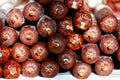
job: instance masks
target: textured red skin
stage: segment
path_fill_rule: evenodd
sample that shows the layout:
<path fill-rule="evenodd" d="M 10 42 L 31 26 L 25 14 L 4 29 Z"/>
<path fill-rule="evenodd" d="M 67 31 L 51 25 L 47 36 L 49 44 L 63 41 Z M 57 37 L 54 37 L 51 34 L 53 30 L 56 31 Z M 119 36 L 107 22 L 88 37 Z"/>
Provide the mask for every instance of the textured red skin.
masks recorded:
<path fill-rule="evenodd" d="M 57 62 L 52 58 L 45 60 L 41 65 L 41 72 L 42 76 L 47 77 L 53 77 L 57 75 L 59 71 L 59 66 Z"/>
<path fill-rule="evenodd" d="M 39 34 L 43 37 L 49 37 L 55 33 L 57 29 L 57 24 L 55 20 L 50 17 L 46 15 L 45 15 L 41 17 L 37 23 L 37 30 Z"/>
<path fill-rule="evenodd" d="M 81 58 L 82 56 L 83 61 L 89 64 L 93 64 L 96 63 L 96 62 L 98 59 L 100 55 L 100 51 L 97 45 L 98 44 L 91 43 L 87 43 L 89 44 L 84 44 L 82 47 Z"/>
<path fill-rule="evenodd" d="M 61 68 L 67 70 L 71 69 L 75 63 L 76 61 L 76 53 L 69 49 L 64 50 L 62 53 L 61 52 L 58 56 L 58 62 Z M 65 62 L 65 60 L 66 60 L 66 61 Z"/>
<path fill-rule="evenodd" d="M 68 17 L 66 17 L 58 22 L 58 29 L 59 33 L 63 35 L 64 36 L 68 36 L 72 34 L 74 30 L 73 25 L 72 18 Z"/>
<path fill-rule="evenodd" d="M 18 34 L 17 34 L 16 30 L 12 29 L 14 28 L 8 27 L 3 27 L 0 31 L 0 40 L 1 44 L 7 46 L 12 46 L 16 41 L 17 43 L 18 38 Z"/>
<path fill-rule="evenodd" d="M 0 63 L 3 64 L 7 62 L 9 60 L 10 56 L 10 48 L 2 45 L 0 47 L 0 52 L 1 56 L 0 59 Z"/>
<path fill-rule="evenodd" d="M 80 61 L 76 62 L 76 63 L 73 67 L 72 72 L 73 76 L 74 76 L 79 79 L 85 79 L 89 77 L 92 70 L 90 65 L 82 61 Z M 82 76 L 79 75 L 79 70 L 82 70 L 80 69 L 84 70 L 84 75 Z"/>
<path fill-rule="evenodd" d="M 111 74 L 112 70 L 113 72 L 114 66 L 112 59 L 107 56 L 101 56 L 97 62 L 95 64 L 95 70 L 98 75 L 102 76 L 106 76 L 110 74 Z M 104 70 L 102 70 L 102 66 L 105 66 L 103 65 L 108 65 L 105 67 L 108 67 Z"/>
<path fill-rule="evenodd" d="M 43 15 L 44 11 L 42 6 L 36 2 L 31 2 L 25 6 L 23 12 L 24 17 L 29 21 L 33 21 L 32 22 L 36 21 Z M 32 12 L 33 13 L 30 12 L 31 10 Z"/>
<path fill-rule="evenodd" d="M 7 17 L 7 22 L 9 25 L 10 26 L 14 28 L 20 28 L 25 22 L 25 20 L 21 10 L 19 9 L 12 9 L 8 12 Z M 14 18 L 15 18 L 15 19 L 14 20 Z"/>
<path fill-rule="evenodd" d="M 30 25 L 26 25 L 23 27 L 22 28 L 20 31 L 20 33 L 19 37 L 22 43 L 26 44 L 27 45 L 31 45 L 35 44 L 38 40 L 38 38 L 39 36 L 35 26 Z"/>
<path fill-rule="evenodd" d="M 74 26 L 78 29 L 83 30 L 87 30 L 92 24 L 92 18 L 89 12 L 87 11 L 79 11 L 75 14 L 74 21 Z M 83 23 L 85 24 L 82 24 Z"/>
<path fill-rule="evenodd" d="M 51 3 L 49 7 L 49 12 L 50 16 L 54 18 L 55 19 L 60 19 L 64 18 L 67 14 L 68 10 L 67 6 L 62 2 L 60 1 L 55 1 Z"/>
<path fill-rule="evenodd" d="M 49 38 L 47 42 L 47 46 L 49 51 L 55 54 L 59 54 L 65 50 L 66 44 L 66 39 L 61 35 L 57 33 L 55 34 L 54 34 Z"/>
<path fill-rule="evenodd" d="M 84 4 L 84 0 L 65 0 L 65 2 L 68 8 L 78 10 L 76 9 L 81 9 L 82 8 Z M 75 3 L 76 1 L 76 5 L 75 6 L 77 7 L 72 7 L 73 3 Z"/>
<path fill-rule="evenodd" d="M 107 35 L 103 35 L 99 44 L 100 44 L 100 48 L 103 53 L 108 55 L 113 54 L 116 52 L 119 46 L 119 44 L 116 38 L 116 37 L 111 34 L 105 34 Z"/>
<path fill-rule="evenodd" d="M 48 4 L 52 2 L 54 0 L 36 0 L 41 4 Z"/>
<path fill-rule="evenodd" d="M 47 59 L 49 53 L 47 48 L 46 43 L 42 42 L 39 42 L 35 44 L 31 47 L 30 52 L 31 50 L 31 57 L 35 60 L 40 62 L 45 60 L 46 59 Z"/>
<path fill-rule="evenodd" d="M 73 33 L 72 34 L 68 36 L 66 40 L 67 42 L 67 46 L 72 50 L 79 50 L 82 46 L 84 42 L 83 36 L 81 34 Z M 74 43 L 73 44 L 73 42 L 74 42 Z"/>
<path fill-rule="evenodd" d="M 22 72 L 23 76 L 31 78 L 36 77 L 39 73 L 41 69 L 41 65 L 39 63 L 32 59 L 28 59 L 28 60 L 22 63 Z M 32 71 L 29 71 L 30 70 Z"/>
<path fill-rule="evenodd" d="M 5 64 L 3 67 L 3 74 L 5 78 L 10 79 L 15 79 L 19 77 L 21 72 L 21 65 L 15 61 L 14 60 L 10 60 L 6 63 Z M 13 73 L 12 71 L 13 69 Z"/>
<path fill-rule="evenodd" d="M 11 50 L 11 55 L 12 59 L 18 62 L 22 62 L 26 61 L 29 57 L 30 55 L 30 51 L 29 47 L 25 45 L 22 43 L 15 43 Z"/>

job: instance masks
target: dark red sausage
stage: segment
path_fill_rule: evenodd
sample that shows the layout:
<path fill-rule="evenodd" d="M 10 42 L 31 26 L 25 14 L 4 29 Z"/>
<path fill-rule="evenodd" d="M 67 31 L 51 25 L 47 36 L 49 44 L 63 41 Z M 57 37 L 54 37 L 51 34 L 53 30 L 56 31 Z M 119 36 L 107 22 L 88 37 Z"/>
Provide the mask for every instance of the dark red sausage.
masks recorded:
<path fill-rule="evenodd" d="M 67 45 L 70 49 L 75 50 L 77 50 L 81 48 L 84 42 L 83 36 L 81 34 L 73 33 L 72 34 L 68 36 L 66 40 L 67 40 Z"/>
<path fill-rule="evenodd" d="M 68 17 L 66 17 L 58 22 L 58 29 L 59 33 L 63 35 L 63 36 L 67 36 L 71 35 L 72 32 L 73 34 L 74 29 L 73 25 L 72 18 Z"/>
<path fill-rule="evenodd" d="M 36 2 L 31 2 L 29 3 L 24 7 L 23 14 L 25 18 L 29 21 L 33 21 L 31 22 L 36 21 L 43 15 L 44 11 L 42 6 Z"/>
<path fill-rule="evenodd" d="M 46 43 L 42 42 L 39 42 L 35 44 L 31 47 L 30 52 L 31 50 L 31 57 L 35 60 L 40 62 L 45 60 L 46 59 L 47 59 L 49 53 L 47 48 Z"/>
<path fill-rule="evenodd" d="M 10 79 L 15 79 L 19 77 L 21 72 L 21 65 L 17 62 L 13 60 L 9 60 L 3 67 L 3 74 L 5 78 Z"/>
<path fill-rule="evenodd" d="M 112 58 L 111 58 L 107 56 L 101 56 L 97 62 L 95 64 L 95 71 L 98 75 L 102 76 L 106 76 L 110 74 L 112 73 L 110 72 L 112 72 L 114 68 L 114 64 L 113 63 Z"/>
<path fill-rule="evenodd" d="M 19 9 L 11 9 L 7 14 L 7 22 L 9 25 L 10 26 L 14 28 L 18 28 L 22 26 L 25 22 L 25 21 L 22 11 Z"/>
<path fill-rule="evenodd" d="M 20 29 L 20 33 L 19 37 L 21 42 L 27 45 L 31 45 L 35 44 L 38 40 L 38 38 L 39 36 L 35 26 L 29 25 L 24 25 L 26 26 L 22 27 L 21 31 Z"/>
<path fill-rule="evenodd" d="M 89 77 L 92 70 L 91 66 L 88 64 L 82 61 L 80 61 L 76 62 L 76 63 L 73 67 L 72 72 L 73 76 L 79 79 L 85 79 Z"/>
<path fill-rule="evenodd" d="M 10 27 L 6 27 L 8 26 L 4 27 L 0 30 L 0 41 L 2 45 L 8 46 L 12 46 L 18 39 L 18 35 L 17 31 Z"/>
<path fill-rule="evenodd" d="M 95 15 L 97 19 L 101 29 L 102 29 L 103 32 L 110 33 L 116 30 L 116 29 L 118 25 L 118 20 L 117 19 L 113 14 L 110 8 L 106 7 L 104 7 L 98 10 L 96 10 Z M 98 7 L 99 7 L 99 6 L 98 5 Z"/>

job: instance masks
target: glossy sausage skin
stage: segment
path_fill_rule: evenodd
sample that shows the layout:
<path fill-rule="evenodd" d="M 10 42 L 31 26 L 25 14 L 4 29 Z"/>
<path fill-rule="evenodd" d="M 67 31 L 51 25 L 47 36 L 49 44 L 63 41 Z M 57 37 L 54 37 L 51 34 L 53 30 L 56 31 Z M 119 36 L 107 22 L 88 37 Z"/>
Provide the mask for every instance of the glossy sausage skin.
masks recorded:
<path fill-rule="evenodd" d="M 78 11 L 75 15 L 74 20 L 74 26 L 78 29 L 83 30 L 87 30 L 92 24 L 92 18 L 89 12 L 85 11 L 80 11 L 82 10 Z"/>
<path fill-rule="evenodd" d="M 106 76 L 110 74 L 111 74 L 112 70 L 113 72 L 114 66 L 113 62 L 111 58 L 107 56 L 101 56 L 97 62 L 95 64 L 95 71 L 98 75 L 102 76 Z"/>
<path fill-rule="evenodd" d="M 101 28 L 103 32 L 107 33 L 111 33 L 111 32 L 115 31 L 118 25 L 118 20 L 117 19 L 113 14 L 109 8 L 105 7 L 101 9 L 95 12 L 97 13 L 95 14 L 98 21 L 99 21 L 100 27 Z"/>
<path fill-rule="evenodd" d="M 0 30 L 0 41 L 2 45 L 7 46 L 12 46 L 16 41 L 17 43 L 18 38 L 18 34 L 16 30 L 10 27 L 6 27 L 8 26 L 4 27 Z"/>

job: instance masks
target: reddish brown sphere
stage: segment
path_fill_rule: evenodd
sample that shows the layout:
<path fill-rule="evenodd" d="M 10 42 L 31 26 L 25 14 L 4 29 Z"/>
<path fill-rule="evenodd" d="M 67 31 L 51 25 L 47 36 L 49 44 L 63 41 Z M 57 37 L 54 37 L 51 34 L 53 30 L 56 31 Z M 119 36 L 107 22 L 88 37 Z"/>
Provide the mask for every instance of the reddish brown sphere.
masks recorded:
<path fill-rule="evenodd" d="M 2 76 L 3 72 L 3 68 L 0 64 L 0 79 Z"/>
<path fill-rule="evenodd" d="M 84 79 L 88 78 L 91 73 L 92 70 L 90 65 L 84 62 L 80 61 L 76 62 L 76 63 L 73 67 L 72 72 L 73 76 L 74 76 L 79 79 Z"/>
<path fill-rule="evenodd" d="M 62 2 L 60 1 L 54 1 L 50 4 L 49 8 L 49 12 L 50 16 L 54 18 L 55 19 L 60 19 L 64 18 L 67 14 L 68 10 L 67 6 Z"/>
<path fill-rule="evenodd" d="M 7 27 L 3 27 L 0 31 L 0 41 L 2 45 L 8 46 L 12 46 L 18 39 L 18 35 L 16 31 L 17 30 L 15 30 L 12 28 L 5 26 Z"/>
<path fill-rule="evenodd" d="M 99 41 L 100 41 L 102 33 L 100 29 L 97 24 L 92 24 L 94 25 L 90 26 L 90 28 L 83 33 L 83 36 L 86 41 L 91 43 L 95 43 Z"/>
<path fill-rule="evenodd" d="M 100 24 L 101 29 L 105 32 L 108 33 L 115 31 L 118 25 L 118 23 L 117 18 L 113 15 L 110 14 L 101 19 Z"/>
<path fill-rule="evenodd" d="M 92 18 L 89 12 L 85 11 L 79 11 L 75 14 L 74 21 L 74 26 L 78 29 L 83 30 L 87 30 L 91 25 L 92 27 Z"/>
<path fill-rule="evenodd" d="M 49 37 L 56 32 L 57 26 L 56 22 L 55 21 L 55 20 L 50 17 L 46 15 L 45 15 L 41 17 L 37 24 L 37 29 L 39 33 L 42 37 Z"/>
<path fill-rule="evenodd" d="M 55 53 L 53 54 L 58 54 L 64 51 L 66 46 L 66 39 L 61 35 L 56 33 L 50 37 L 47 42 L 47 46 L 50 52 Z"/>
<path fill-rule="evenodd" d="M 98 21 L 99 21 L 100 27 L 101 28 L 103 32 L 110 33 L 114 31 L 115 31 L 118 26 L 118 20 L 117 19 L 113 14 L 109 8 L 103 8 L 97 11 L 96 12 L 95 14 Z"/>
<path fill-rule="evenodd" d="M 18 62 L 22 62 L 26 61 L 29 57 L 30 55 L 30 51 L 29 47 L 28 47 L 25 45 L 21 43 L 15 43 L 13 47 L 12 48 L 11 53 L 12 59 Z"/>
<path fill-rule="evenodd" d="M 40 68 L 41 65 L 39 63 L 32 59 L 28 59 L 28 60 L 22 63 L 22 75 L 26 77 L 36 77 L 39 73 L 41 69 Z"/>
<path fill-rule="evenodd" d="M 9 48 L 5 46 L 1 45 L 0 48 L 0 63 L 3 64 L 7 62 L 9 60 L 10 56 L 10 48 Z"/>
<path fill-rule="evenodd" d="M 57 62 L 52 58 L 51 60 L 51 58 L 46 60 L 42 63 L 41 68 L 41 75 L 44 77 L 54 77 L 58 74 L 59 70 L 59 66 Z"/>
<path fill-rule="evenodd" d="M 88 44 L 84 44 L 82 48 L 81 56 L 84 61 L 89 64 L 91 64 L 95 63 L 98 59 L 100 55 L 100 52 L 98 47 L 97 44 L 89 43 Z"/>
<path fill-rule="evenodd" d="M 81 48 L 83 44 L 84 41 L 82 35 L 81 34 L 73 33 L 67 37 L 67 45 L 70 49 L 75 50 L 77 50 Z"/>
<path fill-rule="evenodd" d="M 66 17 L 58 22 L 58 30 L 61 35 L 66 36 L 72 35 L 70 34 L 73 33 L 74 29 L 73 27 L 72 18 L 68 17 Z"/>
<path fill-rule="evenodd" d="M 84 1 L 85 0 L 65 0 L 65 2 L 68 8 L 78 10 L 76 9 L 81 9 L 83 7 Z"/>
<path fill-rule="evenodd" d="M 107 35 L 103 35 L 101 40 L 100 43 L 100 49 L 101 49 L 103 53 L 108 55 L 112 54 L 116 52 L 119 46 L 119 44 L 115 36 L 111 34 L 105 34 Z"/>
<path fill-rule="evenodd" d="M 49 4 L 53 1 L 53 0 L 36 0 L 41 4 L 46 4 L 44 5 Z"/>
<path fill-rule="evenodd" d="M 20 30 L 20 34 L 19 37 L 21 42 L 27 45 L 31 45 L 35 44 L 38 40 L 38 38 L 39 36 L 35 26 L 29 25 L 27 25 L 21 28 L 23 29 Z"/>
<path fill-rule="evenodd" d="M 5 78 L 10 79 L 15 79 L 19 77 L 21 72 L 21 65 L 15 61 L 14 60 L 10 60 L 4 65 L 3 70 L 3 74 Z"/>
<path fill-rule="evenodd" d="M 43 15 L 44 11 L 42 6 L 36 2 L 31 2 L 29 3 L 24 7 L 23 14 L 25 18 L 29 21 L 36 21 Z"/>
<path fill-rule="evenodd" d="M 46 43 L 42 42 L 37 42 L 39 43 L 34 44 L 30 50 L 31 52 L 31 57 L 35 60 L 40 62 L 45 60 L 48 56 L 48 52 L 49 54 L 47 47 L 46 48 Z"/>
<path fill-rule="evenodd" d="M 76 61 L 76 56 L 75 52 L 71 51 L 73 50 L 67 49 L 66 50 L 59 54 L 58 57 L 58 62 L 60 66 L 62 69 L 66 69 L 67 70 L 72 68 Z"/>
<path fill-rule="evenodd" d="M 95 71 L 98 75 L 102 76 L 106 76 L 110 74 L 112 73 L 110 72 L 112 72 L 114 68 L 114 64 L 113 63 L 112 58 L 105 56 L 101 56 L 97 62 L 95 64 Z"/>
<path fill-rule="evenodd" d="M 14 28 L 18 28 L 22 26 L 25 22 L 25 21 L 22 11 L 19 9 L 13 8 L 15 9 L 11 9 L 7 14 L 7 22 L 9 25 L 10 26 Z"/>

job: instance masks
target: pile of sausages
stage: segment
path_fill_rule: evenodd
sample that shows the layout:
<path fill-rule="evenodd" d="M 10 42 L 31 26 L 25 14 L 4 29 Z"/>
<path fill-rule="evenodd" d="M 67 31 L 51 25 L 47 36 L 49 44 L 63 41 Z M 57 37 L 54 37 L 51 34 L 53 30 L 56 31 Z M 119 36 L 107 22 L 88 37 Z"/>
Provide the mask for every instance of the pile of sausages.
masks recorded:
<path fill-rule="evenodd" d="M 120 49 L 119 45 L 120 37 L 120 21 L 111 6 L 109 1 L 104 0 L 102 4 L 98 4 L 93 8 L 90 7 L 87 0 L 38 0 L 27 2 L 29 0 L 25 0 L 26 3 L 22 9 L 18 7 L 14 7 L 10 9 L 6 12 L 1 9 L 0 12 L 0 77 L 11 79 L 19 78 L 20 74 L 26 77 L 34 77 L 38 76 L 51 78 L 56 76 L 60 72 L 70 71 L 73 76 L 79 79 L 85 79 L 89 77 L 92 71 L 93 72 L 98 75 L 103 76 L 108 76 L 116 67 L 116 63 L 120 61 Z"/>

